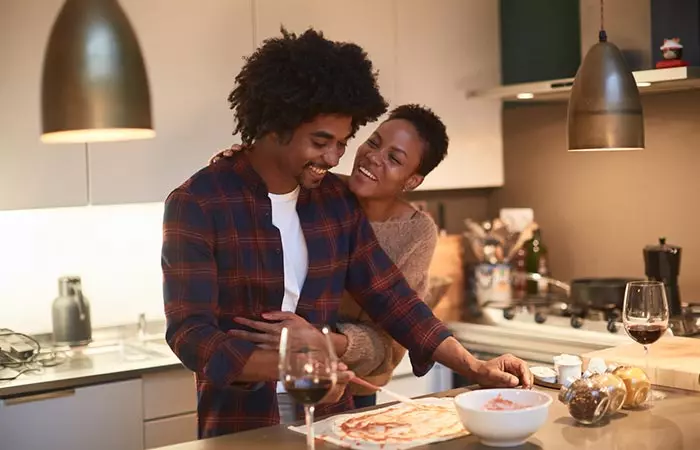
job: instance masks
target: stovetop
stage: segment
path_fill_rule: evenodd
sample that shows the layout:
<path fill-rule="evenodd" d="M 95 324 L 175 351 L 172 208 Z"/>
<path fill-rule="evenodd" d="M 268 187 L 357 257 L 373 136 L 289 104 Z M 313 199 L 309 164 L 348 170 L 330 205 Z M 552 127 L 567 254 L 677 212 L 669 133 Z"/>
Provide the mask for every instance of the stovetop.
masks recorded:
<path fill-rule="evenodd" d="M 621 316 L 618 310 L 602 311 L 590 310 L 586 311 L 578 310 L 565 303 L 556 302 L 550 305 L 520 305 L 498 308 L 505 319 L 509 321 L 530 323 L 599 332 L 612 333 L 624 332 Z"/>
<path fill-rule="evenodd" d="M 489 309 L 491 315 L 500 313 L 506 321 L 513 321 L 521 323 L 528 323 L 609 333 L 625 333 L 620 309 L 610 308 L 604 310 L 580 307 L 557 299 L 541 298 L 534 297 L 502 304 L 494 303 L 486 304 L 484 310 Z M 675 336 L 692 336 L 700 334 L 700 315 L 697 310 L 697 306 L 689 306 L 684 309 L 684 316 L 671 318 L 669 326 Z"/>

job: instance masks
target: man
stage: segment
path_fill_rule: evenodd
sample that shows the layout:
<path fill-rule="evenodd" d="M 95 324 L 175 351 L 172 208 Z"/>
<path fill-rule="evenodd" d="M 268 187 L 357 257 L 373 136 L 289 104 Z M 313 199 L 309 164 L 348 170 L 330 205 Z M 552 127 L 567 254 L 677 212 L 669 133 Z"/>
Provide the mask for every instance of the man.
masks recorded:
<path fill-rule="evenodd" d="M 242 328 L 240 318 L 263 320 L 271 316 L 288 327 L 334 326 L 342 293 L 346 288 L 374 320 L 409 351 L 416 375 L 424 375 L 436 360 L 479 383 L 504 386 L 529 385 L 531 376 L 524 362 L 509 356 L 483 363 L 469 354 L 416 296 L 379 245 L 360 207 L 341 180 L 326 171 L 338 164 L 347 143 L 360 126 L 377 119 L 388 107 L 378 90 L 372 64 L 363 50 L 354 44 L 331 42 L 312 29 L 299 36 L 283 31 L 282 37 L 268 40 L 249 57 L 236 79 L 237 85 L 229 97 L 244 150 L 226 161 L 204 168 L 171 193 L 166 201 L 162 259 L 168 344 L 186 366 L 197 373 L 199 437 L 209 437 L 277 423 L 277 353 L 227 333 Z M 344 411 L 351 407 L 350 395 L 341 391 L 339 401 L 317 407 L 319 415 Z"/>

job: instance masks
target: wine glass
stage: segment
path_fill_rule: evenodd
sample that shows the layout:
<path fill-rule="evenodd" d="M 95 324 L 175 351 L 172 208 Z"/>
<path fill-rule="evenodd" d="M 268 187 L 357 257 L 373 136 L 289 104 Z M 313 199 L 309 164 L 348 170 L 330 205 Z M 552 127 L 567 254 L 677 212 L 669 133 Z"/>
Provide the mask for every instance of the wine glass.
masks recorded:
<path fill-rule="evenodd" d="M 331 342 L 328 328 L 324 327 L 321 331 L 309 328 L 290 328 L 284 327 L 281 332 L 279 351 L 279 369 L 280 379 L 287 393 L 297 402 L 302 404 L 304 408 L 307 431 L 307 450 L 314 450 L 313 411 L 313 407 L 323 399 L 335 385 L 337 381 L 337 359 Z"/>
<path fill-rule="evenodd" d="M 646 370 L 649 371 L 649 345 L 659 340 L 668 328 L 669 318 L 669 310 L 664 283 L 657 281 L 630 281 L 626 286 L 623 310 L 623 321 L 626 332 L 633 340 L 644 346 Z M 660 393 L 650 390 L 647 402 L 650 407 L 653 403 L 654 397 L 663 398 Z"/>

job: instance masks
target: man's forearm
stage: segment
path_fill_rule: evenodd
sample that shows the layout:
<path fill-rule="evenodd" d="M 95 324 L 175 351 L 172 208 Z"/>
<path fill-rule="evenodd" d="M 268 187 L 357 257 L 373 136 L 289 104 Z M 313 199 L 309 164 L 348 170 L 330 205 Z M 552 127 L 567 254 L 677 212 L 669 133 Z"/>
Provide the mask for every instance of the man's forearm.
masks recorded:
<path fill-rule="evenodd" d="M 483 362 L 474 356 L 453 337 L 448 337 L 436 348 L 433 354 L 432 359 L 460 374 L 466 378 L 470 378 L 478 369 Z"/>
<path fill-rule="evenodd" d="M 250 356 L 242 369 L 240 374 L 236 377 L 236 382 L 246 383 L 251 382 L 275 381 L 279 379 L 279 370 L 278 365 L 279 357 L 278 352 L 269 350 L 255 350 Z"/>

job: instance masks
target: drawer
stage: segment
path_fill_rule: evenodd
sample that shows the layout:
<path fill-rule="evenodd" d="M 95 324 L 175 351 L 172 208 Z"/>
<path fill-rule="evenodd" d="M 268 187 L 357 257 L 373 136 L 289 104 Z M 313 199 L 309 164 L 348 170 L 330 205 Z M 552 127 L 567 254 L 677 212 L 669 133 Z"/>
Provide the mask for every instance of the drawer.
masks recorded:
<path fill-rule="evenodd" d="M 194 373 L 184 368 L 180 368 L 167 371 L 143 375 L 143 397 L 144 419 L 149 420 L 186 414 L 196 412 L 197 400 Z"/>
<path fill-rule="evenodd" d="M 185 442 L 197 441 L 197 418 L 195 413 L 185 415 L 149 421 L 144 424 L 144 449 L 150 449 L 177 444 Z"/>
<path fill-rule="evenodd" d="M 33 394 L 11 399 L 0 400 L 0 450 L 25 450 L 54 449 L 86 450 L 90 449 L 111 450 L 141 450 L 143 446 L 142 379 L 129 380 L 38 394 Z"/>

